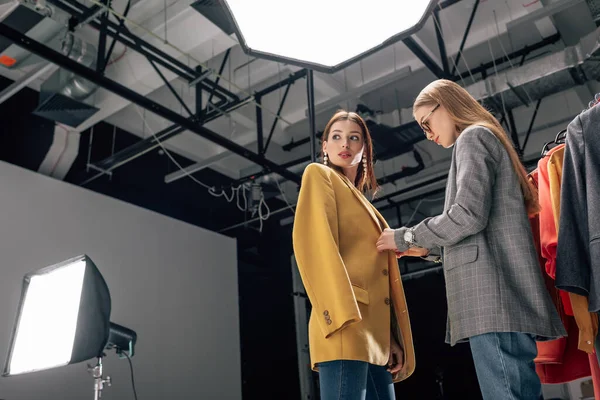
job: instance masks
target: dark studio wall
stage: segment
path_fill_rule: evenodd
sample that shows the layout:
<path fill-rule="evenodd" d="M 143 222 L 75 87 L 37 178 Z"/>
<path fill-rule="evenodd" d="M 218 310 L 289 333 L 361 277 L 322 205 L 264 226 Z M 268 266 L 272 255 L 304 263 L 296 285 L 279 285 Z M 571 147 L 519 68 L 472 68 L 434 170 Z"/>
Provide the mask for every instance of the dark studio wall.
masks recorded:
<path fill-rule="evenodd" d="M 37 170 L 46 155 L 53 141 L 54 123 L 32 114 L 38 104 L 38 92 L 25 88 L 0 105 L 0 116 L 2 120 L 0 127 L 0 159 L 7 162 L 32 170 Z M 13 81 L 0 76 L 0 90 L 5 90 Z"/>
<path fill-rule="evenodd" d="M 299 400 L 299 382 L 297 365 L 290 258 L 292 254 L 291 233 L 292 225 L 281 227 L 276 217 L 265 221 L 262 233 L 258 232 L 256 223 L 226 232 L 238 240 L 238 262 L 243 398 L 247 400 L 261 399 L 286 400 Z M 438 399 L 437 371 L 442 371 L 446 399 L 481 399 L 468 345 L 450 346 L 444 343 L 446 308 L 443 275 L 431 274 L 419 279 L 407 281 L 405 285 L 417 356 L 417 370 L 411 378 L 396 386 L 397 399 Z M 164 184 L 164 176 L 176 170 L 176 166 L 163 154 L 155 150 L 117 169 L 110 180 L 106 175 L 86 185 L 89 189 L 160 213 L 199 226 L 216 231 L 243 221 L 247 217 L 235 205 L 209 195 L 207 190 L 188 179 L 182 179 L 170 184 Z M 54 123 L 31 115 L 37 105 L 38 93 L 29 89 L 25 89 L 0 106 L 0 112 L 4 119 L 0 139 L 0 159 L 36 171 L 52 143 Z M 97 162 L 110 155 L 113 147 L 113 127 L 103 122 L 94 127 L 91 161 Z M 89 130 L 81 134 L 79 154 L 65 180 L 76 184 L 93 174 L 85 172 L 91 135 Z M 193 176 L 209 185 L 220 185 L 230 180 L 213 170 L 207 169 Z M 141 140 L 135 136 L 118 129 L 114 146 L 116 151 Z M 286 205 L 272 198 L 269 203 L 272 210 Z M 192 162 L 177 156 L 177 160 L 185 166 Z M 0 78 L 0 90 L 11 82 Z"/>

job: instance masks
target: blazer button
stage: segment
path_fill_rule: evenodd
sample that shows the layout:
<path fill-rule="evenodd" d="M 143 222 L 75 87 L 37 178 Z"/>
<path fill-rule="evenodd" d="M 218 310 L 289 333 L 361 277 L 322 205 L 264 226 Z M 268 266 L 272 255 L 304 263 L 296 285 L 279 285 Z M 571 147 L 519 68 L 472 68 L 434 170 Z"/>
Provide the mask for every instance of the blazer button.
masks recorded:
<path fill-rule="evenodd" d="M 385 297 L 387 298 L 385 298 L 385 303 L 386 305 L 390 305 L 391 303 L 391 302 L 390 298 Z"/>
<path fill-rule="evenodd" d="M 326 323 L 329 325 L 333 324 L 332 323 L 332 320 L 331 319 L 327 319 Z"/>
<path fill-rule="evenodd" d="M 384 276 L 388 276 L 388 270 L 386 269 L 385 268 L 382 272 Z"/>
<path fill-rule="evenodd" d="M 324 316 L 328 316 L 329 314 L 328 310 L 325 310 L 323 314 Z"/>

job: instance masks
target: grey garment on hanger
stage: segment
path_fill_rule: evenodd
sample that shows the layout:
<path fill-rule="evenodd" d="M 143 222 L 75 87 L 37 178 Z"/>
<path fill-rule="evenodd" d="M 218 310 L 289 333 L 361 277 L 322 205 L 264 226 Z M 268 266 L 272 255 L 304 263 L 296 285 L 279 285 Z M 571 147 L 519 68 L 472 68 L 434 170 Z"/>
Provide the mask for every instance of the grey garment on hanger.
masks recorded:
<path fill-rule="evenodd" d="M 600 106 L 597 105 L 577 116 L 569 125 L 567 130 L 561 187 L 561 208 L 558 235 L 556 270 L 556 287 L 563 290 L 585 296 L 589 298 L 589 312 L 600 312 Z"/>

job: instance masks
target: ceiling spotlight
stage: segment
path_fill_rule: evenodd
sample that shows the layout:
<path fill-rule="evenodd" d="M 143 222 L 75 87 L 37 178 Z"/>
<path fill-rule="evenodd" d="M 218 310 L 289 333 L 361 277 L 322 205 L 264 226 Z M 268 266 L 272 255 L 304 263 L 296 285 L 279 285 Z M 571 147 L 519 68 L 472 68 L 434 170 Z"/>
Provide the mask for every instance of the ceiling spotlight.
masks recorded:
<path fill-rule="evenodd" d="M 307 0 L 300 2 L 293 2 L 277 0 L 218 0 L 235 32 L 242 47 L 246 53 L 258 57 L 308 68 L 313 70 L 332 73 L 341 69 L 389 45 L 403 39 L 420 30 L 438 2 L 435 0 L 413 0 L 408 5 L 406 1 L 372 0 L 368 2 L 354 0 Z"/>

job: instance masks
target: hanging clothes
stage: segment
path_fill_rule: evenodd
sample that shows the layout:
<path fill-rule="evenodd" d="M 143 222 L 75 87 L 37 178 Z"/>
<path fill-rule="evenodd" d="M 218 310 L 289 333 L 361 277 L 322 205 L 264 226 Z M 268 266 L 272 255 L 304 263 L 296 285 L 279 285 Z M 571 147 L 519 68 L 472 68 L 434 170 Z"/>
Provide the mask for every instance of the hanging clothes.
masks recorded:
<path fill-rule="evenodd" d="M 538 356 L 536 360 L 536 369 L 542 383 L 563 383 L 592 375 L 596 397 L 600 399 L 600 368 L 593 347 L 593 342 L 598 330 L 598 321 L 597 314 L 588 312 L 587 298 L 556 289 L 553 282 L 556 277 L 556 261 L 561 201 L 560 203 L 563 164 L 565 145 L 559 145 L 548 152 L 547 156 L 540 160 L 537 170 L 530 174 L 530 180 L 535 183 L 538 190 L 541 211 L 537 218 L 531 220 L 532 229 L 539 234 L 539 242 L 536 243 L 547 284 L 569 335 L 564 341 L 559 340 L 538 344 Z"/>
<path fill-rule="evenodd" d="M 559 291 L 555 286 L 555 281 L 547 274 L 545 266 L 545 260 L 542 256 L 540 240 L 540 226 L 539 215 L 529 217 L 540 267 L 547 289 L 567 331 L 569 336 L 550 341 L 537 342 L 538 354 L 534 361 L 536 365 L 536 371 L 542 383 L 547 384 L 554 384 L 563 383 L 590 376 L 592 372 L 587 354 L 577 350 L 578 342 L 578 328 L 573 317 L 566 314 Z M 529 179 L 539 190 L 538 181 L 538 169 L 529 174 Z"/>
<path fill-rule="evenodd" d="M 558 152 L 564 152 L 564 145 L 559 145 L 548 152 L 547 156 L 542 158 L 538 163 L 538 193 L 541 210 L 539 216 L 541 251 L 544 262 L 546 272 L 554 281 L 556 278 L 556 251 L 558 239 L 557 225 L 555 221 L 555 215 L 560 206 L 560 202 L 553 201 L 553 199 L 560 198 L 560 177 L 557 181 L 557 172 L 555 168 L 552 168 L 553 173 L 549 175 L 548 166 L 550 158 Z M 564 309 L 567 315 L 573 315 L 573 312 L 568 292 L 559 291 Z"/>
<path fill-rule="evenodd" d="M 552 279 L 556 279 L 556 262 L 560 213 L 561 205 L 561 194 L 562 172 L 565 149 L 565 145 L 559 145 L 551 150 L 546 157 L 542 158 L 538 164 L 538 184 L 539 200 L 541 208 L 540 219 L 542 255 L 546 261 L 546 271 Z M 579 349 L 589 354 L 594 352 L 594 344 L 598 329 L 598 314 L 588 312 L 588 302 L 586 297 L 560 290 L 565 312 L 569 315 L 574 315 L 579 328 L 578 345 Z"/>
<path fill-rule="evenodd" d="M 589 312 L 600 312 L 600 108 L 596 106 L 578 115 L 569 125 L 567 131 L 562 181 L 560 223 L 557 252 L 556 283 L 558 288 L 587 297 L 589 301 Z"/>

